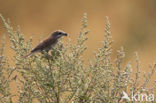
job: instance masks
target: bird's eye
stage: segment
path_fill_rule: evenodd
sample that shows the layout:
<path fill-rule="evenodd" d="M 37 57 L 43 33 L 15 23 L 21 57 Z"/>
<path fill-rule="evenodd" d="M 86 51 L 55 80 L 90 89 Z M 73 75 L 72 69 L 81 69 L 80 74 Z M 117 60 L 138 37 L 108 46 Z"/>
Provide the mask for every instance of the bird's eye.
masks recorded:
<path fill-rule="evenodd" d="M 60 35 L 63 33 L 59 32 L 59 36 Z"/>

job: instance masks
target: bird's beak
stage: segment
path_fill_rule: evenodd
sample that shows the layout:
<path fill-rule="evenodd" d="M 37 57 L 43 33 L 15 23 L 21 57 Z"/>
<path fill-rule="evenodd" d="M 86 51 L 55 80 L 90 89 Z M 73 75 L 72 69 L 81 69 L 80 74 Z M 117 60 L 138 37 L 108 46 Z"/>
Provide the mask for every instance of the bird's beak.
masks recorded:
<path fill-rule="evenodd" d="M 66 36 L 69 34 L 65 33 L 62 35 Z"/>

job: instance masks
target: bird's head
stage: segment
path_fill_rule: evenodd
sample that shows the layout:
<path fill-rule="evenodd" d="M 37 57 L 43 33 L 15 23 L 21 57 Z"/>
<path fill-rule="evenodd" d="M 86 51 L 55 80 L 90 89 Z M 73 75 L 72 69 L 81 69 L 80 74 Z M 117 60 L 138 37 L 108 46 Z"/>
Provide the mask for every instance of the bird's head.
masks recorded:
<path fill-rule="evenodd" d="M 54 32 L 51 34 L 51 37 L 58 39 L 63 36 L 67 36 L 68 34 L 60 30 L 58 30 Z"/>

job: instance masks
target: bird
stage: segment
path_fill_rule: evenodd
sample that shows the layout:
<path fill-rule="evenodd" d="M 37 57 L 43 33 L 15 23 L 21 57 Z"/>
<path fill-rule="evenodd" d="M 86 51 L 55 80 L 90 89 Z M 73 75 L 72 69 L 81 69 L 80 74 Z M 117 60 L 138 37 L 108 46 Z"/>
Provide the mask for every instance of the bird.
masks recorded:
<path fill-rule="evenodd" d="M 48 53 L 50 49 L 54 47 L 57 43 L 60 37 L 61 38 L 63 36 L 67 36 L 68 34 L 60 30 L 58 30 L 52 33 L 51 34 L 48 38 L 39 43 L 35 48 L 30 51 L 30 53 L 26 54 L 27 55 L 23 56 L 23 60 L 24 59 L 33 54 L 37 52 L 39 52 L 44 51 L 44 50 Z"/>

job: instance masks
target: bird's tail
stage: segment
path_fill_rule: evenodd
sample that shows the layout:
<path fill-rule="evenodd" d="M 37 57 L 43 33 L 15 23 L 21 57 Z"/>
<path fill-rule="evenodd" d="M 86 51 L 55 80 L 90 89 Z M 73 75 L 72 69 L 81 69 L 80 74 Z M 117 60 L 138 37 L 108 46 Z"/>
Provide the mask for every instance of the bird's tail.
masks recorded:
<path fill-rule="evenodd" d="M 24 59 L 31 55 L 32 55 L 33 52 L 30 52 L 30 53 L 22 57 Z"/>

